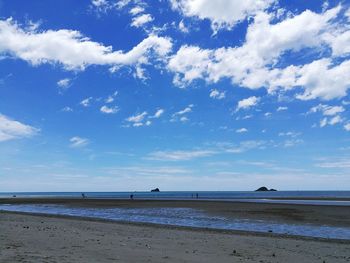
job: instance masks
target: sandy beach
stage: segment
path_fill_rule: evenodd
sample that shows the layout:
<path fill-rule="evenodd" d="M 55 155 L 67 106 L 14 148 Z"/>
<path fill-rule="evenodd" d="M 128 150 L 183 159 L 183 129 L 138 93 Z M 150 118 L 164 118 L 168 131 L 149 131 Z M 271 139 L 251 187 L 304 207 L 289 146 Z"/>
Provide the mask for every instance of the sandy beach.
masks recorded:
<path fill-rule="evenodd" d="M 350 243 L 344 242 L 327 242 L 314 239 L 310 239 L 238 233 L 227 231 L 196 230 L 183 228 L 134 224 L 127 224 L 70 218 L 38 216 L 8 213 L 0 213 L 0 262 L 350 262 Z"/>
<path fill-rule="evenodd" d="M 145 224 L 138 223 L 134 224 L 73 217 L 36 215 L 18 213 L 0 212 L 0 262 L 260 262 L 350 262 L 350 241 L 320 239 L 248 232 L 203 229 Z M 349 226 L 349 218 L 348 209 L 334 207 L 324 208 L 308 206 L 288 206 L 284 205 L 230 204 L 222 202 L 166 202 L 166 206 L 184 206 L 200 208 L 215 214 L 227 213 L 236 216 L 250 215 L 257 218 L 263 214 L 270 219 L 297 221 L 313 221 L 322 224 L 326 222 L 336 225 Z M 103 206 L 121 206 L 150 207 L 165 206 L 164 202 L 154 202 L 140 201 L 136 202 L 111 200 L 106 202 L 99 200 L 55 200 L 56 203 L 65 203 L 70 205 Z M 46 203 L 52 203 L 52 200 L 41 200 Z"/>

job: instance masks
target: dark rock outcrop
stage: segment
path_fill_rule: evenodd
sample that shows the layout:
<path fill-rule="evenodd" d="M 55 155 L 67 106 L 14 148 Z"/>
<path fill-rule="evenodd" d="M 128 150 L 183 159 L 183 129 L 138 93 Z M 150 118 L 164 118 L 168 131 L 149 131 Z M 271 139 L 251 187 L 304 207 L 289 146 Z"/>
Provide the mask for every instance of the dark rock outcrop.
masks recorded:
<path fill-rule="evenodd" d="M 152 189 L 151 192 L 160 192 L 159 188 L 154 188 L 156 189 Z"/>
<path fill-rule="evenodd" d="M 254 191 L 277 191 L 276 189 L 270 189 L 270 190 L 266 187 L 265 186 L 261 187 Z"/>

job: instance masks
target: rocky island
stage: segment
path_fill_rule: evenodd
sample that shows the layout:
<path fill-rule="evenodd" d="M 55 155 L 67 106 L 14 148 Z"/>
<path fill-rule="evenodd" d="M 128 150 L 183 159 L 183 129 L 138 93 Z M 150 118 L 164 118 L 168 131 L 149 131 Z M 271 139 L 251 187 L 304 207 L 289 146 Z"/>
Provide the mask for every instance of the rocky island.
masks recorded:
<path fill-rule="evenodd" d="M 271 189 L 273 188 L 269 189 L 268 188 L 264 186 L 262 187 L 261 187 L 254 191 L 278 191 L 275 189 Z"/>

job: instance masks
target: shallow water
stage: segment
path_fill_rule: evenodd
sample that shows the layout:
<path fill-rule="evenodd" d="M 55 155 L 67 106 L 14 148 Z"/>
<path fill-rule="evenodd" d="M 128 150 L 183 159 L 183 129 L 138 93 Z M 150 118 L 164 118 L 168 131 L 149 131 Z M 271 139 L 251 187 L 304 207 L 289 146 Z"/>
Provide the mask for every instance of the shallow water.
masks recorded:
<path fill-rule="evenodd" d="M 285 224 L 262 220 L 240 219 L 235 219 L 208 215 L 200 210 L 188 208 L 95 208 L 86 208 L 70 207 L 62 205 L 0 205 L 0 210 L 9 211 L 25 212 L 75 216 L 80 216 L 113 220 L 120 221 L 135 222 L 152 223 L 170 225 L 217 229 L 238 230 L 262 232 L 270 232 L 293 235 L 350 240 L 350 228 L 342 227 L 322 226 L 318 226 L 306 224 L 302 225 L 292 224 Z"/>
<path fill-rule="evenodd" d="M 280 198 L 302 199 L 303 198 L 307 199 L 314 198 L 350 198 L 350 191 L 286 191 L 266 192 L 244 191 L 202 191 L 198 192 L 182 191 L 163 191 L 159 192 L 86 192 L 85 195 L 89 198 L 105 198 L 128 199 L 132 193 L 135 199 L 193 199 L 198 194 L 199 199 L 218 199 L 222 200 L 237 199 L 248 199 L 252 198 L 257 199 Z M 12 192 L 10 193 L 0 193 L 0 198 L 12 197 L 14 195 L 25 198 L 28 197 L 40 197 L 45 198 L 49 197 L 76 198 L 81 197 L 82 192 Z"/>

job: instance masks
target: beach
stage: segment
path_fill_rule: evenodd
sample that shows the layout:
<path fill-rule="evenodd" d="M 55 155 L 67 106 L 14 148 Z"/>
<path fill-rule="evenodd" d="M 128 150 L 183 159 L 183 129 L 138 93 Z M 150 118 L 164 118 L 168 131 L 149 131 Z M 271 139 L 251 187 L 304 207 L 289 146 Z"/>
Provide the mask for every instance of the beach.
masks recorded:
<path fill-rule="evenodd" d="M 184 227 L 154 224 L 118 222 L 91 218 L 17 213 L 9 212 L 0 212 L 0 262 L 350 262 L 350 240 L 311 238 L 296 236 L 281 235 L 273 233 L 263 233 Z M 227 213 L 236 216 L 246 216 L 259 217 L 265 210 L 265 218 L 273 218 L 277 220 L 303 221 L 308 220 L 320 225 L 325 223 L 349 227 L 349 208 L 299 206 L 246 204 L 219 202 L 179 202 L 139 201 L 135 202 L 122 200 L 61 200 L 40 200 L 44 203 L 64 203 L 74 206 L 97 206 L 144 207 L 185 206 L 205 209 L 214 214 Z M 15 200 L 21 203 L 25 200 Z M 339 217 L 342 210 L 343 217 Z M 33 202 L 32 199 L 25 202 Z"/>
<path fill-rule="evenodd" d="M 70 218 L 38 216 L 8 213 L 0 213 L 0 262 L 350 262 L 350 243 L 331 241 L 327 242 L 320 240 L 251 234 L 199 229 L 191 229 L 153 225 L 127 224 Z"/>

